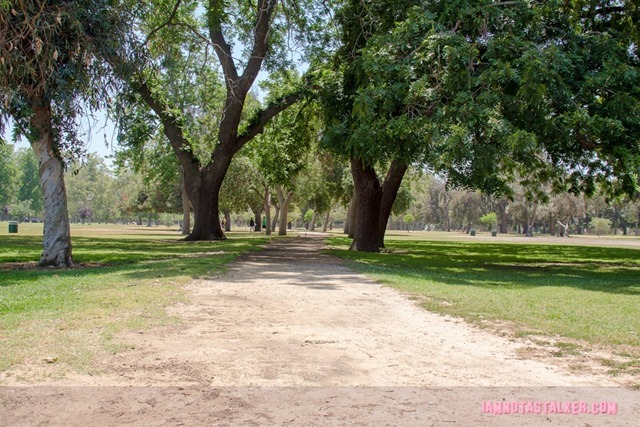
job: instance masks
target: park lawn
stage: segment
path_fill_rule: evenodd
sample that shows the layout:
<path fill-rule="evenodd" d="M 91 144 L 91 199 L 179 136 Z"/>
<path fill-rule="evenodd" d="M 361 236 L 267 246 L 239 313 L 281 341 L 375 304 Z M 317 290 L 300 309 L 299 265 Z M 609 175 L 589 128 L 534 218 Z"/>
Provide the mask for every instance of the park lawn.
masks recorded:
<path fill-rule="evenodd" d="M 552 337 L 567 349 L 571 349 L 579 342 L 583 350 L 592 345 L 606 348 L 632 360 L 624 366 L 627 372 L 640 373 L 640 249 L 543 244 L 487 243 L 436 240 L 432 241 L 387 240 L 384 253 L 361 253 L 347 251 L 349 240 L 342 238 L 331 238 L 329 253 L 348 260 L 354 269 L 379 281 L 415 295 L 427 310 L 463 318 L 473 323 L 498 329 L 508 328 L 511 335 L 522 337 Z M 620 367 L 613 361 L 602 361 L 614 368 Z"/>
<path fill-rule="evenodd" d="M 26 224 L 17 235 L 0 235 L 0 361 L 0 373 L 18 364 L 28 362 L 47 367 L 42 370 L 44 377 L 63 375 L 69 371 L 91 372 L 93 358 L 102 351 L 115 352 L 127 347 L 113 337 L 122 330 L 135 330 L 176 323 L 178 320 L 166 314 L 165 308 L 169 305 L 187 299 L 182 285 L 195 278 L 207 279 L 219 275 L 227 264 L 242 254 L 258 248 L 267 241 L 263 236 L 246 233 L 231 234 L 229 240 L 213 242 L 184 242 L 177 231 L 163 228 L 86 226 L 82 231 L 76 231 L 72 240 L 75 261 L 81 267 L 70 269 L 35 269 L 34 265 L 41 253 L 41 239 L 38 235 L 38 226 Z"/>

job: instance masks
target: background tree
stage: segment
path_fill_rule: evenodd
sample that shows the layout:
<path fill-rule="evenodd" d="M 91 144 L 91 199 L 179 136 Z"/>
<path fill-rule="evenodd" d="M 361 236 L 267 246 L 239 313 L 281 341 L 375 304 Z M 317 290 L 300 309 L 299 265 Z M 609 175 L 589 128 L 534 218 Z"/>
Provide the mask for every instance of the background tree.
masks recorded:
<path fill-rule="evenodd" d="M 407 231 L 409 231 L 412 227 L 413 222 L 415 221 L 415 217 L 412 214 L 408 213 L 403 216 L 403 221 L 406 225 L 407 227 Z"/>
<path fill-rule="evenodd" d="M 596 233 L 599 238 L 601 234 L 607 234 L 611 229 L 611 220 L 604 218 L 599 218 L 595 217 L 597 218 L 593 218 L 589 224 L 589 226 L 592 230 L 592 232 Z"/>
<path fill-rule="evenodd" d="M 1 141 L 0 142 L 0 208 L 7 207 L 15 200 L 16 182 L 17 172 L 14 161 L 14 153 L 13 146 Z M 8 211 L 2 213 L 2 219 L 5 220 L 8 215 Z"/>
<path fill-rule="evenodd" d="M 17 152 L 16 156 L 18 171 L 18 187 L 17 202 L 23 202 L 28 211 L 26 221 L 30 220 L 30 216 L 39 216 L 43 210 L 43 194 L 41 189 L 38 162 L 32 150 L 22 149 Z"/>
<path fill-rule="evenodd" d="M 102 158 L 94 154 L 90 154 L 84 160 L 83 164 L 76 165 L 68 170 L 65 177 L 69 208 L 70 213 L 76 213 L 71 217 L 76 221 L 82 218 L 76 215 L 82 210 L 86 213 L 87 209 L 91 211 L 91 217 L 93 221 L 108 223 L 117 217 L 116 202 L 116 189 L 114 183 L 114 177 Z"/>
<path fill-rule="evenodd" d="M 286 235 L 289 208 L 292 202 L 296 189 L 305 188 L 309 177 L 316 177 L 322 181 L 319 165 L 314 163 L 314 157 L 323 124 L 319 121 L 317 104 L 310 102 L 304 102 L 292 106 L 272 119 L 265 129 L 264 133 L 256 137 L 252 142 L 248 144 L 247 149 L 255 159 L 260 174 L 264 179 L 268 187 L 275 190 L 275 194 L 270 195 L 275 199 L 276 215 L 279 225 L 279 235 Z M 297 84 L 298 77 L 292 74 L 291 77 L 281 76 L 268 81 L 264 86 L 270 88 L 271 96 L 278 97 L 280 93 L 291 90 L 292 85 Z M 312 194 L 315 190 L 306 190 L 307 194 Z M 305 177 L 300 178 L 304 170 Z M 325 202 L 319 198 L 320 204 Z"/>
<path fill-rule="evenodd" d="M 489 231 L 495 229 L 497 222 L 497 214 L 494 212 L 490 212 L 480 217 L 480 221 L 482 224 L 486 226 Z"/>
<path fill-rule="evenodd" d="M 299 99 L 301 93 L 285 94 L 250 114 L 245 110 L 250 91 L 264 65 L 266 69 L 286 68 L 292 65 L 285 53 L 313 35 L 314 21 L 313 6 L 301 1 L 291 3 L 274 0 L 260 0 L 256 3 L 228 2 L 213 0 L 198 6 L 198 2 L 177 2 L 170 6 L 160 1 L 153 12 L 143 16 L 140 28 L 154 58 L 153 64 L 145 69 L 132 70 L 124 58 L 112 58 L 112 62 L 130 82 L 132 88 L 157 116 L 183 170 L 185 187 L 194 210 L 194 227 L 187 240 L 224 239 L 225 235 L 219 223 L 219 192 L 233 156 L 249 141 L 262 132 L 267 122 Z M 218 65 L 223 75 L 224 96 L 218 108 L 210 112 L 206 145 L 198 143 L 197 138 L 205 135 L 190 131 L 196 121 L 187 109 L 181 109 L 175 97 L 171 97 L 163 73 L 172 63 L 184 64 L 191 56 L 202 59 L 200 67 L 213 71 Z M 214 51 L 218 64 L 211 64 L 209 48 Z M 237 40 L 245 49 L 236 49 L 231 45 Z M 171 52 L 172 61 L 166 61 L 165 52 Z M 199 49 L 199 54 L 189 55 L 195 48 Z M 196 15 L 204 11 L 203 20 Z M 186 67 L 178 67 L 183 73 Z"/>

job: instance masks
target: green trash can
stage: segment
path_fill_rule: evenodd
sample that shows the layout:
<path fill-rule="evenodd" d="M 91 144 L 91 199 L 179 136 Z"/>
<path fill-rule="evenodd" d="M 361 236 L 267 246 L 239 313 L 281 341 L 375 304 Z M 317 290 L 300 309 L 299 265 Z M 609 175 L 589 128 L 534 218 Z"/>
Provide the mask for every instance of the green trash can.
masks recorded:
<path fill-rule="evenodd" d="M 470 231 L 470 235 L 473 236 L 477 235 L 476 234 L 476 230 L 475 229 L 471 229 Z"/>
<path fill-rule="evenodd" d="M 16 221 L 9 221 L 8 224 L 8 233 L 18 233 L 18 222 Z"/>
<path fill-rule="evenodd" d="M 492 230 L 491 232 L 491 236 L 494 237 L 498 236 L 497 235 L 497 231 L 496 230 Z"/>

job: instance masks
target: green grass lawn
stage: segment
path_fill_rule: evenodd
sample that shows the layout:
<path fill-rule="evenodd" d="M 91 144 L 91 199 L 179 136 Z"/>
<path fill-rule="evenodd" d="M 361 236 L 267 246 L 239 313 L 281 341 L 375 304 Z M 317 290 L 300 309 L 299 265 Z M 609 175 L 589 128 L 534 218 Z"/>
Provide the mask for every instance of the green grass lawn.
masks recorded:
<path fill-rule="evenodd" d="M 166 314 L 165 307 L 186 298 L 181 286 L 194 278 L 208 278 L 220 274 L 228 263 L 247 251 L 253 250 L 266 242 L 266 237 L 245 233 L 231 234 L 229 240 L 216 242 L 184 242 L 176 229 L 120 226 L 74 226 L 72 231 L 74 260 L 81 267 L 70 269 L 33 269 L 34 264 L 40 257 L 42 226 L 37 224 L 20 224 L 19 234 L 7 234 L 6 230 L 0 233 L 0 359 L 0 372 L 25 361 L 56 366 L 46 371 L 55 375 L 71 370 L 90 370 L 93 357 L 101 351 L 117 352 L 122 344 L 112 338 L 118 331 L 170 324 L 177 321 Z"/>
<path fill-rule="evenodd" d="M 342 238 L 331 238 L 331 253 L 348 260 L 353 268 L 372 277 L 381 282 L 415 294 L 425 308 L 440 313 L 461 317 L 471 322 L 496 328 L 508 326 L 515 336 L 546 336 L 578 341 L 590 345 L 603 346 L 636 359 L 628 368 L 640 370 L 640 250 L 627 248 L 540 244 L 499 243 L 437 240 L 432 241 L 388 240 L 385 253 L 356 253 L 347 251 L 349 240 Z"/>

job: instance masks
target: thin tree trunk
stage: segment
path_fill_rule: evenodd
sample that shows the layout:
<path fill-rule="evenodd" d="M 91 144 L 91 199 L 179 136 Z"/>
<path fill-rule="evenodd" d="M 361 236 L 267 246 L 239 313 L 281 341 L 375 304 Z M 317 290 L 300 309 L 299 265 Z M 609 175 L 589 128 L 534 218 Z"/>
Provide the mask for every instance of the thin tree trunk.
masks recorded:
<path fill-rule="evenodd" d="M 315 231 L 315 227 L 317 219 L 317 211 L 315 210 L 314 209 L 313 213 L 309 228 L 310 231 Z"/>
<path fill-rule="evenodd" d="M 224 210 L 225 226 L 225 232 L 230 232 L 231 230 L 231 218 L 230 211 L 228 210 Z"/>
<path fill-rule="evenodd" d="M 355 233 L 358 226 L 357 221 L 358 202 L 357 191 L 354 185 L 353 195 L 351 200 L 350 223 L 348 237 L 353 239 L 355 237 Z"/>
<path fill-rule="evenodd" d="M 330 220 L 330 216 L 332 209 L 330 206 L 325 215 L 322 232 L 327 232 L 327 230 Z"/>
<path fill-rule="evenodd" d="M 265 215 L 266 217 L 265 232 L 267 236 L 271 236 L 271 229 L 270 225 L 271 221 L 270 214 L 270 190 L 267 186 L 265 193 L 264 202 Z"/>
<path fill-rule="evenodd" d="M 346 212 L 344 224 L 343 229 L 343 234 L 349 234 L 351 223 L 351 214 L 353 202 L 353 198 L 352 196 L 352 201 L 350 201 Z"/>
<path fill-rule="evenodd" d="M 274 207 L 275 210 L 273 219 L 271 221 L 271 231 L 272 233 L 276 231 L 277 224 L 280 217 L 280 204 L 278 203 L 277 205 L 272 203 Z"/>
<path fill-rule="evenodd" d="M 278 235 L 283 236 L 287 235 L 288 216 L 288 212 L 291 201 L 292 202 L 293 192 L 289 190 L 285 196 L 283 189 L 279 186 L 276 190 L 278 196 L 280 208 L 280 215 L 279 220 Z"/>
<path fill-rule="evenodd" d="M 40 266 L 73 267 L 72 250 L 66 191 L 64 180 L 64 166 L 58 151 L 55 146 L 50 103 L 46 103 L 39 98 L 30 102 L 34 113 L 31 123 L 35 136 L 30 142 L 39 164 L 39 174 L 44 202 L 43 208 L 44 212 L 43 251 L 39 262 Z"/>

